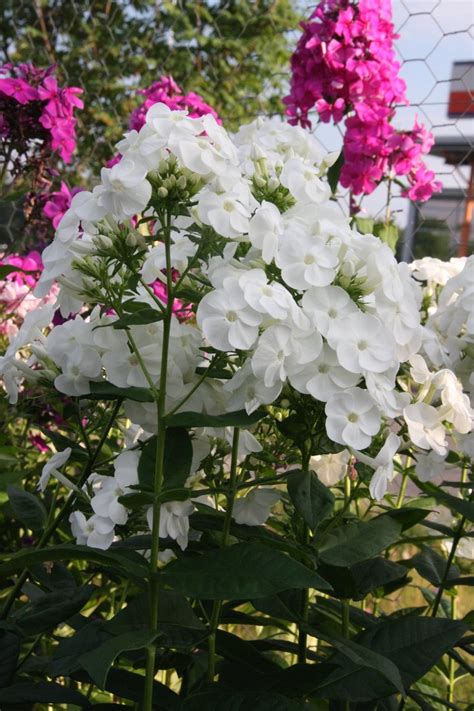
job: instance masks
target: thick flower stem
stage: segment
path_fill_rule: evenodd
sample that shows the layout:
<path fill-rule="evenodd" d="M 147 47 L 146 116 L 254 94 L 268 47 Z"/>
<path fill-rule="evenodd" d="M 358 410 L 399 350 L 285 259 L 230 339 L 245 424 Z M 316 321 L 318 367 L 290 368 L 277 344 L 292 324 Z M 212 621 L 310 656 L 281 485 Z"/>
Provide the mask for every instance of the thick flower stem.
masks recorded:
<path fill-rule="evenodd" d="M 149 624 L 151 633 L 157 633 L 159 621 L 159 587 L 158 564 L 160 537 L 160 514 L 161 504 L 160 495 L 162 490 L 164 478 L 164 459 L 166 436 L 166 426 L 165 415 L 167 378 L 169 347 L 173 304 L 173 288 L 171 276 L 171 264 L 170 253 L 171 239 L 170 214 L 166 218 L 164 234 L 167 266 L 167 276 L 168 298 L 165 315 L 163 321 L 163 334 L 159 386 L 157 401 L 157 436 L 154 481 L 154 495 L 152 529 L 152 542 L 150 554 L 149 597 Z M 156 645 L 152 641 L 147 648 L 147 657 L 145 681 L 143 704 L 143 711 L 153 711 L 153 689 L 155 673 Z"/>
<path fill-rule="evenodd" d="M 398 509 L 402 507 L 404 500 L 406 492 L 408 481 L 408 472 L 410 467 L 411 461 L 411 457 L 406 458 L 405 468 L 402 475 L 402 480 L 399 492 L 396 503 L 396 508 Z"/>
<path fill-rule="evenodd" d="M 307 635 L 306 631 L 300 629 L 298 635 L 298 663 L 306 663 L 307 653 Z M 307 624 L 308 620 L 309 604 L 309 589 L 307 588 L 302 591 L 301 610 L 301 618 L 303 623 Z M 305 523 L 304 530 L 303 542 L 305 546 L 309 544 L 310 538 L 310 532 L 309 528 Z"/>
<path fill-rule="evenodd" d="M 454 659 L 450 655 L 448 662 L 448 691 L 447 700 L 449 704 L 454 704 L 454 695 L 456 679 L 456 663 Z M 450 616 L 451 620 L 456 620 L 456 597 L 454 594 L 451 599 L 451 605 Z"/>
<path fill-rule="evenodd" d="M 229 487 L 227 497 L 227 504 L 221 542 L 221 547 L 227 546 L 229 537 L 232 518 L 234 500 L 237 490 L 237 477 L 238 449 L 240 432 L 239 428 L 234 428 L 232 447 Z M 209 622 L 210 633 L 208 640 L 208 657 L 207 680 L 210 684 L 213 682 L 215 674 L 216 651 L 216 632 L 219 625 L 219 621 L 222 607 L 222 600 L 215 600 L 213 604 L 211 615 Z"/>

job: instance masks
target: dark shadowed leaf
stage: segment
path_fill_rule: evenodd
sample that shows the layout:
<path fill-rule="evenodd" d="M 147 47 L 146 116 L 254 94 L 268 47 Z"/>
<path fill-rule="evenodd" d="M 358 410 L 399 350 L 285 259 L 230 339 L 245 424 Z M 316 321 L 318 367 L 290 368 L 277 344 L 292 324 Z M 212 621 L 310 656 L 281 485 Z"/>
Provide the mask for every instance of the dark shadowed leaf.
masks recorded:
<path fill-rule="evenodd" d="M 256 598 L 268 596 L 290 588 L 314 588 L 322 590 L 330 590 L 329 584 L 313 571 L 283 553 L 259 543 L 240 543 L 223 549 L 207 552 L 199 556 L 181 558 L 167 566 L 165 570 L 159 574 L 162 582 L 187 595 L 201 599 L 215 599 Z"/>
<path fill-rule="evenodd" d="M 92 678 L 99 688 L 104 689 L 108 672 L 115 659 L 124 651 L 141 649 L 154 642 L 158 633 L 148 630 L 133 630 L 107 640 L 98 647 L 81 655 L 79 659 L 80 664 Z"/>
<path fill-rule="evenodd" d="M 10 504 L 16 518 L 24 524 L 29 529 L 33 531 L 38 531 L 42 529 L 46 523 L 47 515 L 46 509 L 38 497 L 28 492 L 13 486 L 8 486 L 7 489 Z"/>
<path fill-rule="evenodd" d="M 144 325 L 154 323 L 163 320 L 164 316 L 163 313 L 145 304 L 144 304 L 142 308 L 137 309 L 130 313 L 118 319 L 111 324 L 114 329 L 125 329 L 133 325 Z"/>
<path fill-rule="evenodd" d="M 332 513 L 334 506 L 334 496 L 330 490 L 320 482 L 316 474 L 312 471 L 295 470 L 288 473 L 287 480 L 288 493 L 296 509 L 310 529 L 314 531 L 319 524 Z"/>
<path fill-rule="evenodd" d="M 148 573 L 148 567 L 143 557 L 134 551 L 123 548 L 116 548 L 105 551 L 75 544 L 64 544 L 37 550 L 24 550 L 12 555 L 9 560 L 0 564 L 0 575 L 7 576 L 16 571 L 37 563 L 59 561 L 85 560 L 114 568 L 117 573 L 143 579 Z"/>
<path fill-rule="evenodd" d="M 348 567 L 375 555 L 397 540 L 403 525 L 391 517 L 385 514 L 365 522 L 361 521 L 351 522 L 332 530 L 323 543 L 320 555 L 322 561 L 331 565 Z"/>
<path fill-rule="evenodd" d="M 109 636 L 103 630 L 103 621 L 96 620 L 87 624 L 70 637 L 65 638 L 61 640 L 55 650 L 49 666 L 48 672 L 53 676 L 69 676 L 81 668 L 79 660 L 80 656 L 99 647 Z"/>
<path fill-rule="evenodd" d="M 181 707 L 182 711 L 302 711 L 308 708 L 305 703 L 274 693 L 233 693 L 225 690 L 217 691 L 208 691 L 195 694 L 185 700 Z"/>
<path fill-rule="evenodd" d="M 38 683 L 28 682 L 20 682 L 11 686 L 0 690 L 0 703 L 47 703 L 74 704 L 78 706 L 82 709 L 90 708 L 90 705 L 86 697 L 77 691 L 55 683 L 43 681 Z"/>
<path fill-rule="evenodd" d="M 447 560 L 439 553 L 431 548 L 423 547 L 422 551 L 406 562 L 406 564 L 414 567 L 421 576 L 430 582 L 433 586 L 439 586 L 445 575 L 447 564 Z M 451 564 L 448 575 L 448 581 L 460 575 L 460 570 L 456 565 Z"/>
<path fill-rule="evenodd" d="M 21 645 L 19 636 L 13 632 L 6 630 L 0 630 L 0 688 L 7 686 L 10 682 L 17 665 L 17 661 Z"/>
<path fill-rule="evenodd" d="M 220 415 L 210 415 L 191 412 L 184 412 L 175 414 L 167 418 L 167 425 L 173 427 L 214 427 L 218 428 L 225 427 L 247 427 L 254 424 L 266 416 L 267 413 L 263 410 L 258 410 L 248 415 L 244 409 L 239 411 L 231 412 Z"/>
<path fill-rule="evenodd" d="M 154 402 L 154 398 L 149 389 L 137 387 L 120 388 L 106 381 L 100 381 L 98 382 L 90 382 L 90 394 L 82 396 L 82 398 L 93 399 L 106 400 L 127 399 L 138 402 Z"/>
<path fill-rule="evenodd" d="M 327 172 L 327 177 L 329 185 L 333 194 L 336 192 L 337 187 L 342 167 L 344 163 L 344 156 L 342 150 L 337 159 L 329 168 Z"/>
<path fill-rule="evenodd" d="M 192 461 L 192 445 L 190 436 L 186 429 L 179 427 L 171 427 L 166 430 L 164 461 L 164 480 L 163 489 L 169 489 L 182 487 L 189 475 Z M 138 467 L 138 473 L 140 484 L 145 488 L 153 489 L 156 455 L 157 437 L 153 436 L 143 445 Z"/>
<path fill-rule="evenodd" d="M 466 624 L 460 621 L 445 619 L 422 617 L 406 617 L 384 621 L 363 632 L 357 640 L 360 644 L 388 657 L 398 666 L 405 686 L 409 686 L 428 672 L 444 653 L 461 638 L 468 628 Z"/>
<path fill-rule="evenodd" d="M 92 595 L 93 589 L 90 585 L 68 590 L 65 595 L 65 591 L 47 593 L 25 604 L 16 614 L 14 618 L 17 625 L 26 635 L 39 634 L 46 631 L 51 631 L 59 624 L 67 620 L 73 615 L 79 612 Z"/>
<path fill-rule="evenodd" d="M 445 505 L 453 511 L 462 515 L 468 520 L 472 522 L 474 521 L 474 503 L 451 495 L 441 489 L 430 482 L 422 482 L 418 480 L 416 482 L 420 489 L 430 496 L 434 498 L 437 502 Z"/>

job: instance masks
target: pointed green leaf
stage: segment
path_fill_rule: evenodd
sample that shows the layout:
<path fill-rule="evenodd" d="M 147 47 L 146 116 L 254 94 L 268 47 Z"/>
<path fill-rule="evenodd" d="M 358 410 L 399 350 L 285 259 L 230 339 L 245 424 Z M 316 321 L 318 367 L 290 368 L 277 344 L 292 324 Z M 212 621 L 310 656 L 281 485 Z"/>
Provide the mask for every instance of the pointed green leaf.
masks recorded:
<path fill-rule="evenodd" d="M 125 651 L 142 649 L 153 643 L 159 633 L 148 630 L 134 630 L 109 639 L 93 650 L 85 653 L 78 658 L 81 665 L 88 673 L 100 689 L 105 688 L 106 681 L 109 670 L 118 655 Z"/>
<path fill-rule="evenodd" d="M 45 525 L 47 518 L 47 513 L 44 506 L 38 497 L 28 492 L 13 486 L 8 486 L 7 491 L 10 504 L 16 518 L 20 521 L 29 529 L 35 532 L 41 530 Z"/>
<path fill-rule="evenodd" d="M 201 599 L 217 599 L 256 598 L 268 596 L 292 588 L 314 588 L 322 590 L 330 590 L 329 584 L 313 571 L 283 553 L 259 543 L 242 543 L 205 553 L 197 556 L 181 558 L 168 565 L 160 574 L 161 581 L 186 595 Z"/>
<path fill-rule="evenodd" d="M 332 513 L 334 506 L 334 497 L 331 491 L 320 482 L 316 474 L 312 471 L 295 470 L 288 473 L 287 480 L 288 493 L 296 509 L 310 529 L 314 531 L 319 524 Z"/>

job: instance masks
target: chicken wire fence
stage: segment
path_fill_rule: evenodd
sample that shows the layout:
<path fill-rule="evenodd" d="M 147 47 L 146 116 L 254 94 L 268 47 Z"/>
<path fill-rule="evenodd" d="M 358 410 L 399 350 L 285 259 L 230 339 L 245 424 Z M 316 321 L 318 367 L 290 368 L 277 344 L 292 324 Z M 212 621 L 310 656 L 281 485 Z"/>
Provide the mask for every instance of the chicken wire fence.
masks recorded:
<path fill-rule="evenodd" d="M 199 93 L 216 108 L 226 127 L 231 129 L 260 115 L 284 116 L 281 100 L 289 87 L 289 57 L 299 37 L 298 21 L 309 16 L 316 4 L 297 0 L 191 0 L 3 0 L 0 19 L 3 40 L 0 49 L 3 62 L 27 61 L 43 67 L 55 64 L 61 82 L 84 88 L 85 109 L 78 113 L 78 148 L 76 162 L 64 169 L 71 184 L 91 184 L 101 165 L 114 154 L 113 146 L 127 127 L 129 114 L 143 99 L 137 92 L 165 75 L 172 75 L 184 90 Z M 474 57 L 474 21 L 472 0 L 393 0 L 394 23 L 399 36 L 396 47 L 410 105 L 397 108 L 396 128 L 410 129 L 416 116 L 434 133 L 437 144 L 427 163 L 444 185 L 443 191 L 426 203 L 413 205 L 399 194 L 391 195 L 391 213 L 401 229 L 400 255 L 406 260 L 426 254 L 447 258 L 457 253 L 466 211 L 474 129 L 468 110 L 453 118 L 448 118 L 448 103 L 454 62 L 466 62 L 457 72 L 458 82 L 468 94 L 473 85 L 470 64 Z M 326 150 L 339 150 L 342 140 L 340 128 L 317 122 L 313 115 L 314 133 Z M 386 208 L 386 188 L 382 185 L 362 202 L 363 212 L 382 219 Z M 10 210 L 3 231 L 12 242 L 19 224 L 18 211 Z M 347 203 L 347 194 L 339 199 L 343 208 Z"/>

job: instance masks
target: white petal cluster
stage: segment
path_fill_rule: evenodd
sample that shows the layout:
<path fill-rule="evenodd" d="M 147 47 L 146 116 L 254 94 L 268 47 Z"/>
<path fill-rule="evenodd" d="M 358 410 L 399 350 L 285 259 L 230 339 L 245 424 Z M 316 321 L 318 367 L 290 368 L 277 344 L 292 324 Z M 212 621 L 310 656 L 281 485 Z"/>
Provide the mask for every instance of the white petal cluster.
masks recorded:
<path fill-rule="evenodd" d="M 423 262 L 410 267 L 397 263 L 390 248 L 373 235 L 359 234 L 331 198 L 326 172 L 337 156 L 325 155 L 311 133 L 275 120 L 258 119 L 231 136 L 208 115 L 197 119 L 158 103 L 151 108 L 141 131 L 130 131 L 117 146 L 123 158 L 112 168 L 102 170 L 100 183 L 91 191 L 78 193 L 59 225 L 54 242 L 43 253 L 45 268 L 37 289 L 38 297 L 47 293 L 55 281 L 60 285 L 58 304 L 64 317 L 80 312 L 85 303 L 99 304 L 104 282 L 122 291 L 124 307 L 155 309 L 156 320 L 123 328 L 115 309 L 86 311 L 45 333 L 51 322 L 52 309 L 30 313 L 0 364 L 0 371 L 14 400 L 21 374 L 47 377 L 59 391 L 71 396 L 88 395 L 92 382 L 105 380 L 120 388 L 159 388 L 164 327 L 154 293 L 170 279 L 182 279 L 185 287 L 199 290 L 198 306 L 188 321 L 173 317 L 167 363 L 166 408 L 214 414 L 245 408 L 248 413 L 275 402 L 285 388 L 320 402 L 326 418 L 326 433 L 332 441 L 356 453 L 375 445 L 380 452 L 369 460 L 376 473 L 372 494 L 379 499 L 394 473 L 388 463 L 405 435 L 424 454 L 431 451 L 443 456 L 451 433 L 467 434 L 472 428 L 472 410 L 464 390 L 468 387 L 474 335 L 474 257 L 444 267 Z M 118 500 L 132 483 L 131 470 L 119 468 L 112 477 L 96 482 L 92 520 L 76 517 L 72 523 L 82 540 L 106 543 L 129 514 Z M 161 533 L 186 546 L 192 503 L 166 502 L 160 518 Z M 155 403 L 129 401 L 125 405 L 127 417 L 150 433 L 156 431 Z M 201 372 L 217 354 L 230 376 L 202 379 Z M 133 251 L 134 274 L 127 271 L 127 260 L 117 260 L 128 249 Z M 254 494 L 243 516 L 256 521 Z M 426 311 L 421 284 L 426 281 L 430 305 Z M 244 435 L 246 452 L 257 451 L 249 435 Z M 159 207 L 173 202 L 165 220 Z M 170 244 L 164 245 L 163 232 L 170 229 Z M 394 426 L 401 435 L 386 436 Z M 421 350 L 428 361 L 419 362 Z M 21 356 L 29 348 L 26 363 Z"/>

